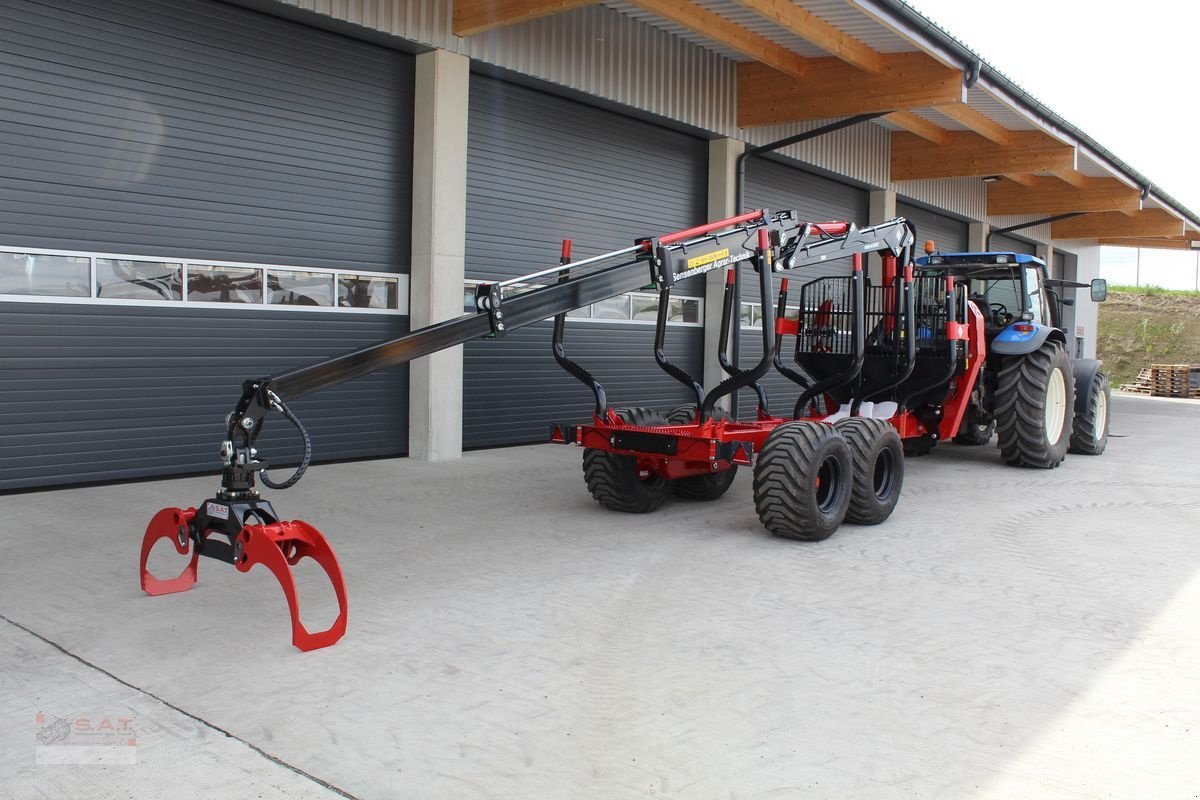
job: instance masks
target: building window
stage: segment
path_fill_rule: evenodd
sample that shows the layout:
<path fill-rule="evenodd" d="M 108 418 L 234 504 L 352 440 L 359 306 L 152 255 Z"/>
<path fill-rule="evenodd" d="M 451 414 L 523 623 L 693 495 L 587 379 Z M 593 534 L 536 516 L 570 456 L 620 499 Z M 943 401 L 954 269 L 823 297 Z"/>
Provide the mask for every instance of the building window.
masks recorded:
<path fill-rule="evenodd" d="M 177 301 L 182 299 L 183 275 L 182 263 L 105 258 L 96 258 L 96 296 L 101 298 L 143 300 L 160 300 Z"/>
<path fill-rule="evenodd" d="M 274 305 L 333 306 L 335 286 L 334 274 L 307 271 L 267 269 L 268 302 Z"/>
<path fill-rule="evenodd" d="M 0 294 L 53 296 L 58 297 L 91 297 L 91 261 L 88 257 L 20 252 L 2 252 L 0 256 Z"/>
<path fill-rule="evenodd" d="M 262 271 L 258 269 L 205 265 L 189 265 L 187 300 L 192 301 L 250 304 L 262 303 Z"/>

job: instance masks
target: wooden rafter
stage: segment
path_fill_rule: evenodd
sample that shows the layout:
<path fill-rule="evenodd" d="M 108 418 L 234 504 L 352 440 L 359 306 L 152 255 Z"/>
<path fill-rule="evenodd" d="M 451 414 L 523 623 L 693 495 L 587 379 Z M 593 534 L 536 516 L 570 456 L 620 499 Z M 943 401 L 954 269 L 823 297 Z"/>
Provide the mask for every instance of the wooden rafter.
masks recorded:
<path fill-rule="evenodd" d="M 738 124 L 744 127 L 877 112 L 901 111 L 961 99 L 964 94 L 961 70 L 946 67 L 920 52 L 882 54 L 884 65 L 879 74 L 865 73 L 836 58 L 809 59 L 804 80 L 795 80 L 761 63 L 746 62 L 738 65 Z"/>
<path fill-rule="evenodd" d="M 523 22 L 593 4 L 596 0 L 454 0 L 452 31 L 456 36 L 466 37 L 504 26 Z"/>
<path fill-rule="evenodd" d="M 1052 235 L 1053 239 L 1108 239 L 1131 238 L 1178 238 L 1184 235 L 1184 222 L 1168 213 L 1159 209 L 1146 209 L 1131 217 L 1119 212 L 1090 213 L 1083 216 L 1052 223 Z"/>
<path fill-rule="evenodd" d="M 1200 251 L 1200 248 L 1194 247 L 1193 244 L 1200 244 L 1197 240 L 1188 239 L 1164 238 L 1116 238 L 1106 239 L 1102 238 L 1097 241 L 1102 245 L 1140 248 Z"/>
<path fill-rule="evenodd" d="M 944 144 L 947 139 L 947 130 L 909 111 L 898 111 L 888 115 L 884 119 L 928 141 L 938 144 Z"/>
<path fill-rule="evenodd" d="M 906 132 L 892 133 L 891 176 L 893 180 L 904 180 L 1022 174 L 1038 172 L 1073 166 L 1075 157 L 1074 148 L 1051 139 L 1036 131 L 1012 131 L 1009 143 L 1001 145 L 968 131 L 947 131 L 946 143 L 938 145 Z"/>
<path fill-rule="evenodd" d="M 949 103 L 935 106 L 937 111 L 965 126 L 968 130 L 972 131 L 997 144 L 1007 144 L 1011 142 L 1013 133 L 992 119 L 963 103 Z"/>
<path fill-rule="evenodd" d="M 818 60 L 805 58 L 761 35 L 753 32 L 719 15 L 685 0 L 631 0 L 637 5 L 661 17 L 675 22 L 704 36 L 752 58 L 764 65 L 794 78 L 807 75 L 809 63 Z"/>
<path fill-rule="evenodd" d="M 1055 177 L 1027 176 L 1029 182 L 1023 186 L 1006 181 L 993 182 L 988 188 L 988 215 L 1055 214 L 1080 211 L 1085 212 L 1116 211 L 1137 213 L 1141 207 L 1139 192 L 1114 179 L 1086 178 L 1080 186 L 1069 185 Z"/>
<path fill-rule="evenodd" d="M 1014 183 L 1024 187 L 1031 188 L 1036 185 L 1036 180 L 1037 176 L 1026 174 L 1007 174 L 1002 176 Z"/>
<path fill-rule="evenodd" d="M 1058 170 L 1053 173 L 1057 179 L 1070 185 L 1077 188 L 1084 188 L 1088 185 L 1089 177 L 1081 173 L 1074 169 L 1069 170 Z"/>
<path fill-rule="evenodd" d="M 790 0 L 734 0 L 740 5 L 755 12 L 852 66 L 869 73 L 878 74 L 884 70 L 884 60 L 881 54 L 810 12 Z"/>

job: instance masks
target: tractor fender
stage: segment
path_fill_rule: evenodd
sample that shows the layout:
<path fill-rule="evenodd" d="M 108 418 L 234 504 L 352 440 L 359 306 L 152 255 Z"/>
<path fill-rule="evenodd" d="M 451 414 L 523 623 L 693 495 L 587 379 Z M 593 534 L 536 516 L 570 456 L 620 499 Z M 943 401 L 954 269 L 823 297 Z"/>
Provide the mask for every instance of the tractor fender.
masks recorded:
<path fill-rule="evenodd" d="M 1091 394 L 1091 388 L 1102 366 L 1102 361 L 1097 359 L 1075 358 L 1072 363 L 1072 369 L 1074 380 L 1075 393 L 1074 404 L 1074 414 L 1083 416 L 1088 410 L 1086 406 Z"/>
<path fill-rule="evenodd" d="M 1036 351 L 1048 339 L 1059 341 L 1065 346 L 1066 342 L 1065 335 L 1059 330 L 1050 326 L 1035 324 L 1030 332 L 1023 332 L 1016 329 L 1014 325 L 1027 323 L 1016 322 L 1010 325 L 998 334 L 992 342 L 989 348 L 989 352 L 999 355 L 1023 355 Z"/>

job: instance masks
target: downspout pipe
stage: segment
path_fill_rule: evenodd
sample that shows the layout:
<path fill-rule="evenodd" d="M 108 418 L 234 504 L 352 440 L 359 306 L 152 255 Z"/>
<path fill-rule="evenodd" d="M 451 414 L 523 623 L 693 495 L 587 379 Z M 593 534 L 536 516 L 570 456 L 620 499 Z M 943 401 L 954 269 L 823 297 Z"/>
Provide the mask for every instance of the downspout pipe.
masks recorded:
<path fill-rule="evenodd" d="M 1064 220 L 1084 215 L 1089 212 L 1069 212 L 1001 228 L 993 230 L 990 229 L 985 240 L 985 251 L 991 251 L 991 239 L 994 234 L 1005 234 L 1032 227 Z"/>

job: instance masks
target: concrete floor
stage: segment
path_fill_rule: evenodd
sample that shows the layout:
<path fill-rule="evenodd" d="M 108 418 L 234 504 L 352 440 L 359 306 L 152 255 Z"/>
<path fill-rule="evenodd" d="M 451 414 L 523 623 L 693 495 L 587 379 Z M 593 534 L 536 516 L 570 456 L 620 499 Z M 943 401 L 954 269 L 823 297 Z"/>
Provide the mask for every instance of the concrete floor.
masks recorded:
<path fill-rule="evenodd" d="M 652 516 L 605 513 L 585 493 L 575 448 L 542 446 L 474 453 L 454 464 L 380 461 L 313 468 L 299 488 L 273 497 L 286 517 L 309 519 L 334 541 L 351 595 L 350 633 L 334 648 L 303 654 L 290 647 L 282 594 L 265 569 L 243 575 L 223 564 L 202 559 L 199 584 L 188 593 L 150 599 L 137 589 L 136 562 L 141 530 L 159 506 L 197 504 L 214 486 L 209 478 L 0 496 L 0 795 L 16 798 L 638 798 L 1193 798 L 1200 792 L 1200 463 L 1200 403 L 1120 397 L 1114 404 L 1113 440 L 1102 458 L 1073 457 L 1052 473 L 1002 467 L 994 448 L 947 447 L 910 463 L 904 494 L 893 519 L 878 527 L 845 526 L 826 543 L 804 544 L 770 537 L 754 518 L 748 471 L 725 498 L 713 504 L 673 503 Z M 67 719 L 134 718 L 136 766 L 35 765 L 36 713 Z M 319 587 L 303 594 L 314 628 L 333 617 L 332 595 Z"/>

